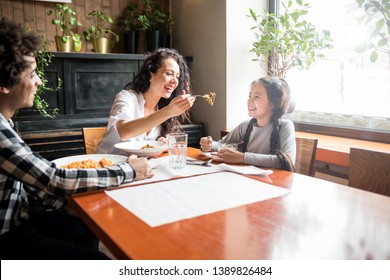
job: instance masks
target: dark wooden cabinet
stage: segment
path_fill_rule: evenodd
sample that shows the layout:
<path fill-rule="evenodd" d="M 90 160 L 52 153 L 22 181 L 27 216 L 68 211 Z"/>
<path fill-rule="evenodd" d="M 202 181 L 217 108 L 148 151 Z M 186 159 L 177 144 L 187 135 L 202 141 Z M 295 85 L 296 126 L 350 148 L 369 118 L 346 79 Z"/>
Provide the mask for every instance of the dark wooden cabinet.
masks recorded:
<path fill-rule="evenodd" d="M 54 53 L 53 61 L 45 71 L 46 77 L 50 86 L 55 88 L 58 84 L 58 76 L 62 81 L 62 85 L 59 91 L 43 93 L 42 96 L 50 105 L 50 109 L 59 108 L 59 114 L 53 119 L 45 118 L 31 108 L 21 110 L 14 119 L 17 129 L 21 132 L 62 128 L 72 128 L 84 126 L 86 121 L 90 125 L 100 126 L 104 125 L 108 116 L 111 106 L 116 94 L 129 82 L 133 80 L 140 67 L 145 59 L 145 55 L 127 54 L 105 54 L 83 53 L 59 53 Z"/>
<path fill-rule="evenodd" d="M 55 88 L 58 84 L 58 77 L 62 82 L 62 87 L 56 92 L 42 93 L 42 98 L 50 104 L 49 110 L 59 109 L 59 114 L 54 118 L 45 118 L 31 108 L 20 110 L 14 118 L 15 128 L 30 147 L 50 160 L 63 156 L 83 154 L 84 149 L 81 131 L 81 127 L 89 127 L 106 126 L 110 109 L 115 96 L 125 85 L 133 80 L 145 59 L 145 55 L 135 54 L 106 54 L 84 53 L 59 53 L 54 53 L 53 61 L 45 71 L 46 78 L 49 86 Z M 187 124 L 182 127 L 189 135 L 189 146 L 198 147 L 199 139 L 205 133 L 203 124 Z"/>

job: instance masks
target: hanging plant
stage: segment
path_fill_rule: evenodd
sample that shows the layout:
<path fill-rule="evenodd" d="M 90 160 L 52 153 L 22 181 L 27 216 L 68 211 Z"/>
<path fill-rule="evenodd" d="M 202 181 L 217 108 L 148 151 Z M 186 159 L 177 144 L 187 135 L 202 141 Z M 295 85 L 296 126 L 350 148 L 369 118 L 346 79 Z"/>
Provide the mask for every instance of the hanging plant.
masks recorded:
<path fill-rule="evenodd" d="M 46 40 L 42 40 L 41 49 L 35 53 L 37 66 L 36 71 L 37 75 L 38 75 L 42 82 L 41 86 L 38 88 L 36 93 L 34 97 L 34 107 L 42 116 L 47 117 L 54 118 L 58 113 L 59 109 L 57 107 L 51 112 L 48 111 L 49 105 L 41 96 L 42 93 L 53 92 L 57 91 L 61 88 L 62 84 L 62 80 L 58 77 L 58 86 L 54 88 L 48 86 L 48 81 L 45 77 L 45 68 L 50 65 L 53 56 L 48 50 L 48 43 Z"/>

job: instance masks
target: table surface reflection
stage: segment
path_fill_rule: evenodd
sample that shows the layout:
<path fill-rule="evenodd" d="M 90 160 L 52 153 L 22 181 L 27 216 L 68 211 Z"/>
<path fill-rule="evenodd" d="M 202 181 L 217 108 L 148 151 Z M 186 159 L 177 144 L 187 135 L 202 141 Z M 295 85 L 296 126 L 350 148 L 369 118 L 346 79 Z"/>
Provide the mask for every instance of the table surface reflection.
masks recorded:
<path fill-rule="evenodd" d="M 290 189 L 291 193 L 284 196 L 209 214 L 157 227 L 152 228 L 101 191 L 85 194 L 74 195 L 71 200 L 73 207 L 86 224 L 92 229 L 117 259 L 291 259 L 390 259 L 390 197 L 383 196 L 319 179 L 280 170 L 275 170 L 270 176 L 246 176 L 269 184 Z M 188 156 L 202 158 L 199 149 L 188 148 Z"/>

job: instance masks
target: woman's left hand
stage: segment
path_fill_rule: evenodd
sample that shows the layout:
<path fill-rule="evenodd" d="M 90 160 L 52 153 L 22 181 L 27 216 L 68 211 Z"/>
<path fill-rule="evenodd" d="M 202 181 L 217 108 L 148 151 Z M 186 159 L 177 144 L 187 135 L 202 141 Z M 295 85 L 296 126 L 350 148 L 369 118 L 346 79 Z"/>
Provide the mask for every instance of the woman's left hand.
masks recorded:
<path fill-rule="evenodd" d="M 165 137 L 161 136 L 157 138 L 157 141 L 163 143 L 163 144 L 167 144 L 167 139 Z"/>
<path fill-rule="evenodd" d="M 239 163 L 243 164 L 244 162 L 244 153 L 227 148 L 228 149 L 222 149 L 217 153 L 215 153 L 215 155 L 213 158 L 213 160 L 222 162 L 231 163 Z"/>

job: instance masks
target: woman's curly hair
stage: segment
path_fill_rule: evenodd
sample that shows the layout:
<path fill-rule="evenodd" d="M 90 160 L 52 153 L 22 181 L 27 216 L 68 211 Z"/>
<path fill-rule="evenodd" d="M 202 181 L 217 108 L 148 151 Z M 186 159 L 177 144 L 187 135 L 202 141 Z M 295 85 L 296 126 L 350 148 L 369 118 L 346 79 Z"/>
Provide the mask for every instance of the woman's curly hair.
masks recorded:
<path fill-rule="evenodd" d="M 162 64 L 165 59 L 172 58 L 178 63 L 180 70 L 180 75 L 177 88 L 172 93 L 169 99 L 161 98 L 158 104 L 158 109 L 161 109 L 165 107 L 170 103 L 172 99 L 179 95 L 184 89 L 187 93 L 191 93 L 190 72 L 189 68 L 183 56 L 178 53 L 176 49 L 160 48 L 152 53 L 149 53 L 140 70 L 140 71 L 136 76 L 133 81 L 126 85 L 125 89 L 130 88 L 139 94 L 143 94 L 149 89 L 150 85 L 151 73 L 157 73 L 158 69 L 162 67 Z M 180 123 L 190 120 L 188 111 L 181 115 L 173 117 L 161 124 L 161 135 L 177 131 L 180 131 Z"/>
<path fill-rule="evenodd" d="M 28 32 L 19 24 L 10 20 L 3 16 L 0 20 L 0 86 L 7 87 L 12 87 L 20 82 L 22 72 L 28 68 L 31 62 L 26 61 L 25 56 L 34 56 L 34 53 L 40 49 L 41 40 L 32 32 Z"/>

